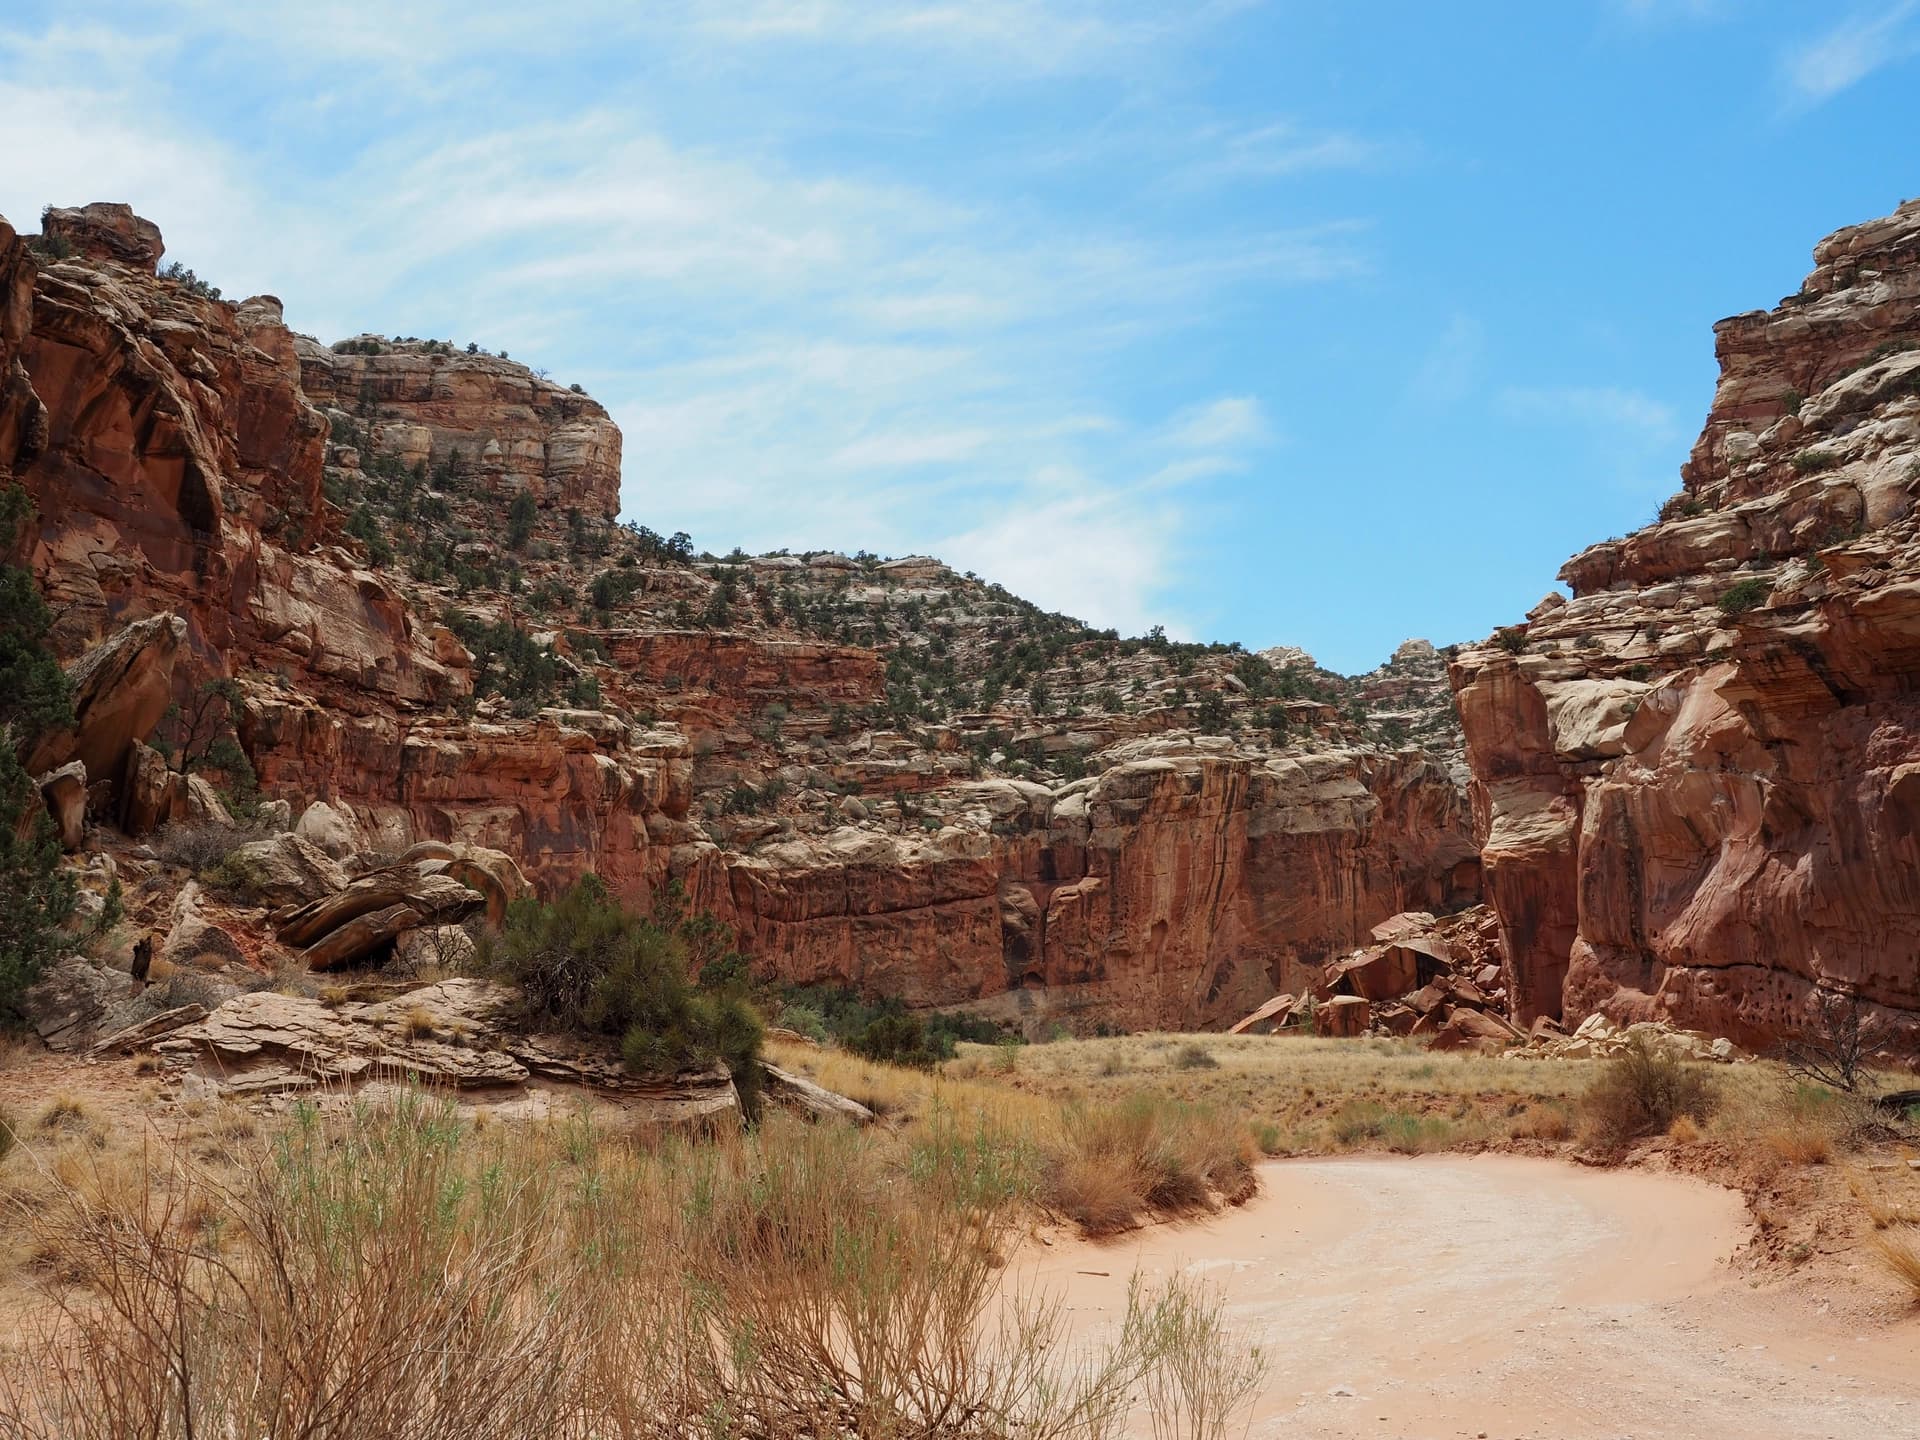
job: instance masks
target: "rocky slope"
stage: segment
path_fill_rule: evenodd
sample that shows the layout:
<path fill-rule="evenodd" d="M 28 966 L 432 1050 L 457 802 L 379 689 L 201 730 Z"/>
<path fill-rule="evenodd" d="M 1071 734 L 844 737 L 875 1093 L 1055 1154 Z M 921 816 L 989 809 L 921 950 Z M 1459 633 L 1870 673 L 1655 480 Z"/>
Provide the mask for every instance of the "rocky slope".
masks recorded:
<path fill-rule="evenodd" d="M 50 212 L 31 244 L 0 228 L 0 458 L 39 504 L 30 562 L 59 613 L 58 643 L 102 675 L 126 676 L 44 760 L 82 756 L 92 818 L 133 828 L 213 811 L 219 800 L 144 745 L 167 696 L 190 705 L 209 679 L 232 679 L 236 733 L 266 796 L 330 805 L 352 848 L 392 854 L 427 839 L 505 851 L 546 889 L 593 869 L 638 903 L 672 880 L 732 924 L 769 973 L 1086 1025 L 1193 1025 L 1227 1020 L 1362 940 L 1384 916 L 1474 899 L 1479 875 L 1464 800 L 1449 771 L 1459 740 L 1432 648 L 1413 643 L 1375 675 L 1348 682 L 1301 655 L 1099 633 L 925 557 L 695 555 L 688 540 L 617 523 L 620 435 L 598 404 L 511 361 L 443 341 L 362 336 L 327 347 L 291 333 L 270 296 L 229 304 L 189 273 L 155 272 L 162 237 L 122 206 Z"/>
<path fill-rule="evenodd" d="M 1822 240 L 1806 284 L 1772 311 L 1739 315 L 1715 327 L 1721 378 L 1706 425 L 1657 524 L 1578 554 L 1560 572 L 1574 598 L 1548 597 L 1526 621 L 1460 653 L 1451 670 L 1464 728 L 1489 896 L 1502 918 L 1510 991 L 1521 1018 L 1605 1012 L 1618 1021 L 1659 1017 L 1762 1045 L 1858 998 L 1893 1048 L 1912 1054 L 1920 1040 L 1920 530 L 1920 201 Z"/>

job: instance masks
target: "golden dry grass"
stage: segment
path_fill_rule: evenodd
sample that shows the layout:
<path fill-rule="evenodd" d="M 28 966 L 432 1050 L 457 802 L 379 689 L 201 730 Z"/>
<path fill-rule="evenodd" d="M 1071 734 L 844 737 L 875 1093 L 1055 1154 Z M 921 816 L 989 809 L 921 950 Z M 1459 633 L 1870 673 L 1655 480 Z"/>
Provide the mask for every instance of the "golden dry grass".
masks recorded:
<path fill-rule="evenodd" d="M 1022 1048 L 1012 1074 L 1002 1070 L 999 1047 L 964 1044 L 942 1071 L 947 1079 L 987 1086 L 1003 1086 L 1054 1103 L 1153 1095 L 1245 1118 L 1260 1153 L 1277 1156 L 1373 1148 L 1415 1153 L 1447 1149 L 1472 1149 L 1507 1140 L 1562 1140 L 1569 1131 L 1571 1108 L 1595 1070 L 1591 1065 L 1462 1053 L 1431 1053 L 1415 1042 L 1381 1039 L 1337 1040 L 1300 1036 L 1158 1034 L 1062 1041 Z M 1211 1064 L 1189 1058 L 1196 1048 L 1210 1058 Z"/>
<path fill-rule="evenodd" d="M 60 1249 L 61 1309 L 18 1363 L 0 1372 L 0 1404 L 24 1438 L 324 1433 L 475 1437 L 829 1433 L 901 1440 L 1113 1437 L 1133 1396 L 1145 1395 L 1169 1433 L 1212 1433 L 1241 1409 L 1262 1368 L 1258 1354 L 1226 1332 L 1218 1306 L 1186 1279 L 1141 1290 L 1105 1350 L 1069 1349 L 1058 1303 L 1003 1291 L 999 1277 L 1029 1179 L 1025 1154 L 1006 1136 L 941 1115 L 891 1138 L 775 1117 L 758 1130 L 697 1140 L 619 1135 L 585 1114 L 551 1122 L 472 1126 L 450 1105 L 422 1098 L 325 1117 L 310 1111 L 253 1138 L 244 1160 L 217 1174 L 169 1156 L 111 1184 L 94 1183 L 87 1166 L 50 1162 L 35 1206 L 9 1199 L 19 1228 Z"/>
<path fill-rule="evenodd" d="M 1920 1303 L 1920 1243 L 1916 1243 L 1913 1229 L 1903 1227 L 1899 1230 L 1876 1231 L 1867 1238 L 1869 1246 L 1884 1269 L 1908 1288 L 1916 1303 Z"/>
<path fill-rule="evenodd" d="M 1876 1230 L 1898 1225 L 1920 1225 L 1920 1182 L 1909 1181 L 1903 1188 L 1896 1190 L 1891 1185 L 1879 1182 L 1856 1168 L 1849 1166 L 1842 1170 L 1849 1189 Z"/>

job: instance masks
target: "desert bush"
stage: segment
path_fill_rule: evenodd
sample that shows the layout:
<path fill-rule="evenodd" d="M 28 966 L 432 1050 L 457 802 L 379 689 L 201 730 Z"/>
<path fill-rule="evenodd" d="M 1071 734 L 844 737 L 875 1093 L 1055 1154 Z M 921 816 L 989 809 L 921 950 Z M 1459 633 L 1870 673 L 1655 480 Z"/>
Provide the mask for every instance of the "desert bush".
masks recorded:
<path fill-rule="evenodd" d="M 1642 1136 L 1666 1130 L 1678 1117 L 1685 1116 L 1697 1121 L 1708 1118 L 1717 1099 L 1710 1081 L 1700 1068 L 1677 1057 L 1672 1051 L 1636 1036 L 1621 1055 L 1605 1063 L 1578 1102 L 1579 1128 L 1583 1141 L 1593 1149 L 1614 1149 Z"/>
<path fill-rule="evenodd" d="M 1213 1069 L 1219 1067 L 1219 1062 L 1209 1050 L 1195 1042 L 1187 1042 L 1176 1052 L 1173 1061 L 1177 1069 Z"/>
<path fill-rule="evenodd" d="M 870 999 L 849 987 L 829 985 L 789 986 L 781 992 L 784 1007 L 818 1016 L 823 1033 L 812 1038 L 832 1040 L 855 1053 L 878 1062 L 925 1070 L 953 1057 L 958 1042 L 1003 1043 L 1012 1038 L 1000 1024 L 983 1018 L 947 1012 L 911 1013 L 897 997 L 885 996 Z"/>
<path fill-rule="evenodd" d="M 1738 581 L 1720 596 L 1717 604 L 1722 613 L 1729 616 L 1735 616 L 1746 613 L 1762 605 L 1771 594 L 1771 583 L 1758 577 L 1750 577 Z"/>
<path fill-rule="evenodd" d="M 1448 1149 L 1456 1139 L 1454 1125 L 1443 1117 L 1406 1112 L 1392 1112 L 1382 1120 L 1381 1137 L 1389 1150 L 1403 1154 L 1423 1154 Z"/>
<path fill-rule="evenodd" d="M 1218 1301 L 1185 1278 L 1131 1291 L 1127 1313 L 1104 1350 L 1069 1350 L 1059 1303 L 1003 1285 L 1001 1266 L 1014 1229 L 1020 1160 L 997 1139 L 950 1132 L 919 1148 L 903 1171 L 864 1133 L 781 1122 L 713 1143 L 620 1144 L 584 1116 L 537 1126 L 466 1127 L 452 1106 L 411 1100 L 325 1119 L 309 1108 L 269 1142 L 232 1188 L 192 1172 L 148 1173 L 140 1187 L 66 1187 L 30 1221 L 68 1247 L 93 1288 L 67 1294 L 58 1323 L 0 1375 L 0 1403 L 23 1440 L 382 1435 L 400 1440 L 807 1435 L 890 1440 L 1110 1440 L 1139 1396 L 1145 1396 L 1158 1434 L 1216 1437 L 1241 1413 L 1264 1368 L 1263 1356 L 1227 1333 Z"/>
<path fill-rule="evenodd" d="M 239 824 L 175 821 L 162 827 L 148 843 L 162 863 L 184 867 L 218 887 L 230 889 L 243 888 L 239 877 L 223 870 L 224 862 L 240 846 L 265 837 L 263 830 Z"/>
<path fill-rule="evenodd" d="M 512 902 L 498 936 L 483 936 L 472 962 L 480 972 L 519 986 L 531 1021 L 619 1037 L 626 1067 L 639 1073 L 667 1073 L 723 1062 L 752 1114 L 760 1087 L 761 1021 L 745 996 L 743 967 L 699 963 L 713 924 L 704 917 L 644 918 L 622 908 L 597 877 L 588 874 L 552 904 L 528 897 Z M 689 976 L 699 968 L 699 985 Z"/>

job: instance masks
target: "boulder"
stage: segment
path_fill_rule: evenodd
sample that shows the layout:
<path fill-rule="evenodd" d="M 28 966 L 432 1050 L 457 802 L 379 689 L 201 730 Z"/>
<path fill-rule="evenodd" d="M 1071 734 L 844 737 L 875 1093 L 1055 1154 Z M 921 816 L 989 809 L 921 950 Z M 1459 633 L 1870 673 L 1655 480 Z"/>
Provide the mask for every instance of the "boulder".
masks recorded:
<path fill-rule="evenodd" d="M 205 1019 L 208 1013 L 203 1004 L 191 1003 L 165 1010 L 149 1018 L 132 1023 L 93 1043 L 88 1050 L 88 1055 L 97 1056 L 115 1053 L 129 1054 L 189 1025 Z"/>
<path fill-rule="evenodd" d="M 1298 996 L 1284 993 L 1272 997 L 1229 1028 L 1229 1034 L 1263 1033 L 1283 1028 L 1299 1002 Z"/>
<path fill-rule="evenodd" d="M 1417 988 L 1420 982 L 1418 953 L 1403 944 L 1383 944 L 1366 948 L 1328 967 L 1329 983 L 1344 978 L 1356 994 L 1366 999 L 1378 1001 L 1398 998 Z"/>
<path fill-rule="evenodd" d="M 485 897 L 445 874 L 422 874 L 418 867 L 397 865 L 383 868 L 353 881 L 344 889 L 303 906 L 284 919 L 277 932 L 282 943 L 301 948 L 309 968 L 316 970 L 336 969 L 365 958 L 393 942 L 404 932 L 424 926 L 456 923 L 484 907 Z"/>
<path fill-rule="evenodd" d="M 348 887 L 351 879 L 339 863 L 315 845 L 295 834 L 282 832 L 238 847 L 226 858 L 226 867 L 234 883 L 252 898 L 270 907 L 299 906 L 339 892 Z"/>
<path fill-rule="evenodd" d="M 1453 1009 L 1430 1042 L 1430 1048 L 1441 1050 L 1474 1049 L 1490 1051 L 1501 1050 L 1518 1038 L 1510 1028 L 1495 1018 L 1480 1011 L 1461 1006 Z"/>
<path fill-rule="evenodd" d="M 531 885 L 515 860 L 503 851 L 463 844 L 447 862 L 445 874 L 485 897 L 487 922 L 497 928 L 505 922 L 507 905 L 533 893 Z"/>
<path fill-rule="evenodd" d="M 128 625 L 67 667 L 75 724 L 41 738 L 34 745 L 25 764 L 30 773 L 40 773 L 79 759 L 89 775 L 112 777 L 125 774 L 130 747 L 149 736 L 171 703 L 174 664 L 187 636 L 187 623 L 177 615 L 164 613 Z"/>
<path fill-rule="evenodd" d="M 182 815 L 187 822 L 199 825 L 216 825 L 232 827 L 235 823 L 232 813 L 215 788 L 201 776 L 189 774 L 183 777 L 180 788 Z"/>
<path fill-rule="evenodd" d="M 1368 1000 L 1355 996 L 1336 996 L 1315 1007 L 1314 1016 L 1317 1034 L 1337 1038 L 1352 1038 L 1366 1034 L 1370 1021 L 1370 1006 Z"/>
<path fill-rule="evenodd" d="M 324 801 L 315 801 L 308 806 L 299 818 L 293 833 L 313 844 L 336 860 L 345 860 L 367 850 L 367 840 L 363 830 L 350 810 L 344 807 L 336 807 Z"/>
<path fill-rule="evenodd" d="M 245 951 L 230 933 L 205 918 L 201 913 L 204 895 L 198 882 L 189 881 L 176 898 L 171 927 L 158 952 L 159 959 L 176 968 L 219 969 L 229 965 L 247 966 L 248 962 Z"/>
<path fill-rule="evenodd" d="M 38 777 L 36 784 L 54 824 L 62 849 L 70 853 L 84 844 L 87 801 L 87 773 L 83 762 L 76 760 Z"/>
<path fill-rule="evenodd" d="M 290 802 L 284 799 L 261 801 L 256 813 L 257 824 L 273 833 L 289 832 L 294 827 Z"/>
<path fill-rule="evenodd" d="M 864 1125 L 873 1123 L 877 1117 L 869 1108 L 799 1075 L 763 1061 L 767 1097 L 775 1103 L 816 1120 L 829 1119 Z"/>
<path fill-rule="evenodd" d="M 96 202 L 79 207 L 49 207 L 42 214 L 42 233 L 47 239 L 61 242 L 88 259 L 125 265 L 153 275 L 165 248 L 160 230 L 153 222 L 137 215 L 126 203 Z"/>
<path fill-rule="evenodd" d="M 125 766 L 120 799 L 121 824 L 128 833 L 135 836 L 148 834 L 174 819 L 178 778 L 161 754 L 137 740 L 130 748 Z"/>
<path fill-rule="evenodd" d="M 21 1009 L 47 1047 L 62 1052 L 81 1049 L 91 1042 L 102 1020 L 131 997 L 135 986 L 127 974 L 77 954 L 62 959 L 47 968 L 37 982 L 25 992 Z"/>

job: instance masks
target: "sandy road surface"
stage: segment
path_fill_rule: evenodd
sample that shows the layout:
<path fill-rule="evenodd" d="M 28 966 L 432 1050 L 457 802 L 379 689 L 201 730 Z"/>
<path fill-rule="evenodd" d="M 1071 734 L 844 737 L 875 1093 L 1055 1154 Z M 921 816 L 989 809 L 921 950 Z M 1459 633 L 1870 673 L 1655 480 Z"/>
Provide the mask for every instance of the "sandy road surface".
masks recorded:
<path fill-rule="evenodd" d="M 1076 1332 L 1095 1339 L 1123 1306 L 1128 1274 L 1186 1270 L 1222 1285 L 1233 1320 L 1264 1339 L 1274 1359 L 1250 1430 L 1254 1436 L 1539 1438 L 1694 1437 L 1799 1440 L 1920 1440 L 1920 1321 L 1845 1322 L 1816 1298 L 1748 1287 L 1724 1263 L 1747 1235 L 1744 1205 L 1732 1192 L 1680 1177 L 1505 1157 L 1276 1162 L 1262 1168 L 1263 1192 L 1245 1207 L 1199 1224 L 1155 1227 L 1114 1244 L 1059 1243 L 1020 1264 L 1020 1279 L 1065 1292 Z"/>

